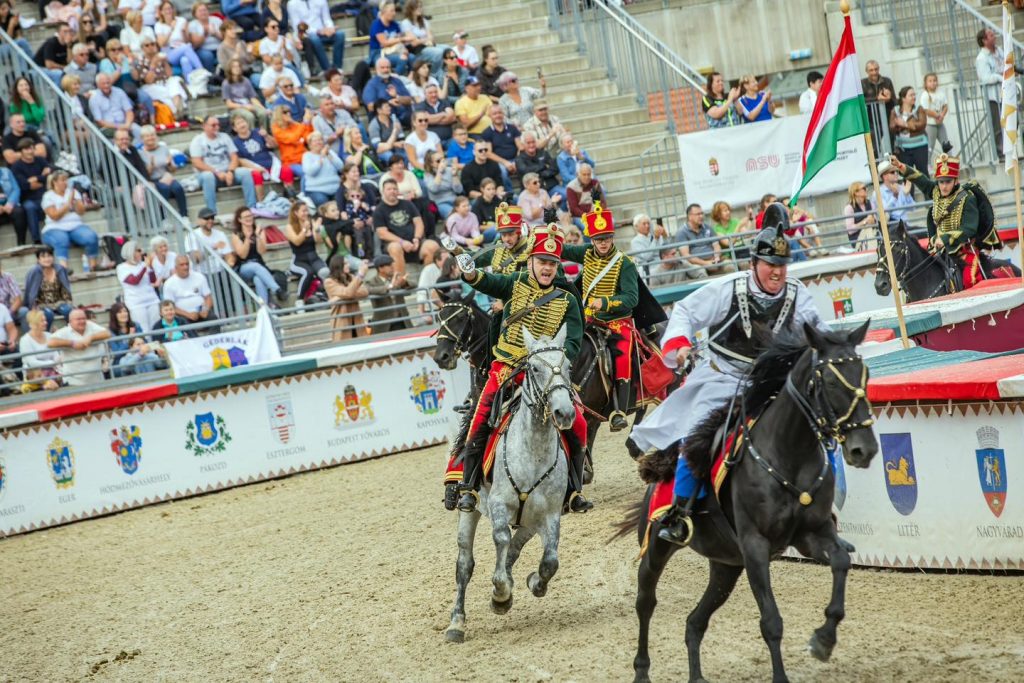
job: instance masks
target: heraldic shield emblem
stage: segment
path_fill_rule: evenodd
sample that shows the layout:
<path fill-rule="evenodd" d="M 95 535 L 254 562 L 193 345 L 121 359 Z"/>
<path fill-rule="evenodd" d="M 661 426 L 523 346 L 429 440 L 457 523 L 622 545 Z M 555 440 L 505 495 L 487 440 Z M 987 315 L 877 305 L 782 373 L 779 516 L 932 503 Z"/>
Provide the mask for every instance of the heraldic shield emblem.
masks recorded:
<path fill-rule="evenodd" d="M 219 438 L 216 422 L 212 412 L 201 414 L 195 416 L 196 440 L 203 446 L 209 447 L 215 444 Z"/>
<path fill-rule="evenodd" d="M 979 447 L 976 451 L 976 455 L 979 478 L 983 494 L 991 511 L 997 518 L 1001 516 L 1006 503 L 1007 487 L 1006 458 L 1003 449 L 998 448 L 999 442 L 999 432 L 996 428 L 989 426 L 983 426 L 976 431 Z"/>
<path fill-rule="evenodd" d="M 131 475 L 138 471 L 140 465 L 142 441 L 139 428 L 134 425 L 127 427 L 123 425 L 110 431 L 111 449 L 115 455 L 117 463 L 125 474 Z"/>
<path fill-rule="evenodd" d="M 186 424 L 186 443 L 185 448 L 190 451 L 196 456 L 204 456 L 215 452 L 220 453 L 226 451 L 227 445 L 232 439 L 228 432 L 224 418 L 211 412 L 196 414 L 192 420 Z"/>
<path fill-rule="evenodd" d="M 47 461 L 54 481 L 58 489 L 65 489 L 74 486 L 75 466 L 75 455 L 70 443 L 56 436 L 47 447 Z"/>
<path fill-rule="evenodd" d="M 895 434 L 881 434 L 879 438 L 882 452 L 886 489 L 894 508 L 902 515 L 908 515 L 915 509 L 918 495 L 916 470 L 914 462 L 911 437 L 911 433 L 899 433 Z"/>

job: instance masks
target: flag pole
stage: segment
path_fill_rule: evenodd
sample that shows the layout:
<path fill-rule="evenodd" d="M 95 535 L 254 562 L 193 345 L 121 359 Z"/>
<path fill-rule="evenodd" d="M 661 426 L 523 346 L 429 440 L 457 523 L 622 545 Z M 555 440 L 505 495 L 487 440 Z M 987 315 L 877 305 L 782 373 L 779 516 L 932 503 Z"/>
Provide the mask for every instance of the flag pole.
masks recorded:
<path fill-rule="evenodd" d="M 1024 269 L 1024 221 L 1022 221 L 1021 173 L 1019 162 L 1014 160 L 1013 165 L 1014 189 L 1016 208 L 1016 220 L 1017 226 L 1018 242 L 1021 253 L 1022 272 Z M 1021 282 L 1022 287 L 1024 287 L 1024 275 L 1022 275 Z"/>
<path fill-rule="evenodd" d="M 1002 133 L 1003 152 L 1007 162 L 1012 164 L 1014 183 L 1014 191 L 1016 210 L 1016 221 L 1019 247 L 1021 252 L 1021 267 L 1024 272 L 1024 220 L 1022 218 L 1021 178 L 1020 165 L 1017 156 L 1015 131 L 1011 134 L 1007 129 L 1012 121 L 1008 114 L 1013 113 L 1012 122 L 1016 123 L 1016 112 L 1015 107 L 1011 112 L 1007 112 L 1006 91 L 1004 85 L 1003 98 L 1000 108 L 1003 112 Z M 1004 29 L 1010 28 L 1012 34 L 1012 17 L 1009 13 L 1008 0 L 1002 0 L 1002 10 L 1004 17 Z M 1012 51 L 1005 55 L 1004 73 L 1003 78 L 1005 82 L 1013 67 L 1015 56 Z M 1020 283 L 1024 288 L 1024 274 Z"/>

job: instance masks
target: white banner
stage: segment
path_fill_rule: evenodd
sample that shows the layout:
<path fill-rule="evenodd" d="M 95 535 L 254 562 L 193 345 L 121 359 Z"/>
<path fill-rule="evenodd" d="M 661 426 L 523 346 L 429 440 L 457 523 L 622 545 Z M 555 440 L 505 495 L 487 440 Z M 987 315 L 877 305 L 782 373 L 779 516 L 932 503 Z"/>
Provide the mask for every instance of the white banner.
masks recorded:
<path fill-rule="evenodd" d="M 279 360 L 281 355 L 269 315 L 265 307 L 261 307 L 257 315 L 255 326 L 249 329 L 182 340 L 163 344 L 170 362 L 173 377 L 181 378 L 244 365 L 251 365 Z"/>
<path fill-rule="evenodd" d="M 712 129 L 678 136 L 678 141 L 687 202 L 701 204 L 708 213 L 715 201 L 725 201 L 734 207 L 757 203 L 763 195 L 771 193 L 782 197 L 791 191 L 800 169 L 802 146 L 810 119 L 810 115 L 794 115 L 768 121 L 722 129 Z M 839 142 L 836 160 L 824 167 L 801 193 L 802 197 L 847 189 L 852 182 L 870 178 L 864 139 L 859 136 Z"/>
<path fill-rule="evenodd" d="M 345 367 L 326 368 L 299 375 L 155 401 L 127 408 L 7 430 L 0 434 L 0 537 L 125 509 L 303 471 L 414 449 L 445 441 L 459 417 L 451 408 L 460 404 L 469 390 L 469 373 L 464 363 L 454 371 L 439 371 L 428 353 L 421 352 L 398 358 L 380 358 Z M 438 456 L 436 480 L 422 485 L 436 485 L 440 501 L 446 459 Z"/>

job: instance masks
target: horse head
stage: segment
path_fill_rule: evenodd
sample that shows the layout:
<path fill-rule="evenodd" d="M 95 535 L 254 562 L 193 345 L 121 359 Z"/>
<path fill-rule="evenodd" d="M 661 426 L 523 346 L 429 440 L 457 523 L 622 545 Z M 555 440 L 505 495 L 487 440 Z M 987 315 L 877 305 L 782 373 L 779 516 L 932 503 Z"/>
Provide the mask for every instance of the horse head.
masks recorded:
<path fill-rule="evenodd" d="M 536 338 L 524 327 L 523 336 L 527 351 L 526 362 L 526 374 L 523 384 L 523 401 L 536 416 L 545 418 L 550 415 L 557 429 L 562 430 L 570 429 L 574 421 L 576 413 L 570 382 L 570 365 L 564 350 L 567 331 L 564 324 L 553 339 L 543 336 Z"/>
<path fill-rule="evenodd" d="M 905 264 L 907 256 L 907 243 L 910 238 L 906 230 L 905 224 L 901 219 L 896 225 L 890 242 L 893 254 L 893 259 L 897 276 L 905 270 Z M 892 289 L 892 276 L 889 272 L 884 249 L 884 240 L 878 240 L 876 251 L 877 256 L 876 275 L 874 285 L 876 293 L 881 296 L 890 296 Z"/>
<path fill-rule="evenodd" d="M 809 346 L 810 359 L 807 382 L 799 385 L 808 387 L 808 399 L 815 421 L 824 426 L 825 434 L 841 444 L 845 461 L 853 467 L 866 468 L 880 448 L 872 427 L 874 420 L 867 394 L 868 369 L 854 347 L 863 342 L 871 320 L 849 332 L 823 333 L 805 322 L 804 330 Z"/>
<path fill-rule="evenodd" d="M 440 368 L 446 370 L 453 370 L 456 366 L 459 357 L 474 341 L 473 337 L 475 312 L 480 310 L 474 299 L 474 294 L 470 292 L 464 296 L 449 294 L 442 294 L 444 303 L 438 314 L 439 327 L 437 333 L 437 339 L 433 359 Z"/>

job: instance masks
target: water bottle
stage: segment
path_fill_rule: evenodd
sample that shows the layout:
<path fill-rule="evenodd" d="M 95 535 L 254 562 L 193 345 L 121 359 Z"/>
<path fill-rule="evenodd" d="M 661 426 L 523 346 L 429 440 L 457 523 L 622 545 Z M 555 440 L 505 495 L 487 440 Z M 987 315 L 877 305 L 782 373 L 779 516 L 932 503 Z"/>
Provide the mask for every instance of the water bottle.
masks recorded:
<path fill-rule="evenodd" d="M 82 273 L 90 273 L 90 264 L 89 259 L 87 255 L 83 253 L 82 258 Z"/>

